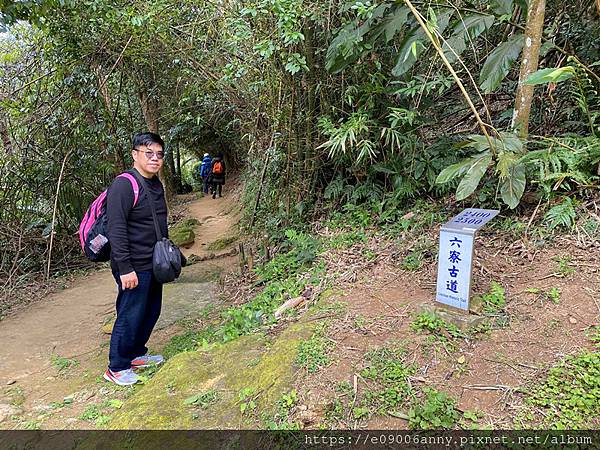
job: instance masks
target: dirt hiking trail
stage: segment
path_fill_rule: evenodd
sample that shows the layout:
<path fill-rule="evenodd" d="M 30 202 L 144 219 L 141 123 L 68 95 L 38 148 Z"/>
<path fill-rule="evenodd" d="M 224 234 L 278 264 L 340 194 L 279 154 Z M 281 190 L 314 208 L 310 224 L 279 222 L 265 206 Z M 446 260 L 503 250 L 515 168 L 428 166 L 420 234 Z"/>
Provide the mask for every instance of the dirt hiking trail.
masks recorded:
<path fill-rule="evenodd" d="M 85 275 L 69 288 L 34 302 L 26 308 L 0 321 L 0 429 L 90 428 L 90 423 L 77 419 L 85 408 L 87 401 L 95 396 L 111 397 L 115 387 L 103 382 L 101 377 L 107 363 L 110 335 L 102 330 L 114 318 L 116 290 L 115 281 L 110 270 L 104 268 Z M 193 254 L 208 260 L 188 266 L 176 282 L 165 286 L 161 316 L 149 343 L 151 349 L 160 349 L 170 338 L 181 330 L 180 322 L 199 315 L 204 308 L 218 302 L 218 279 L 221 272 L 235 263 L 236 258 L 231 256 L 219 257 L 230 252 L 232 245 L 222 245 L 219 251 L 209 251 L 210 244 L 224 238 L 231 243 L 237 234 L 235 227 L 238 220 L 237 195 L 226 191 L 224 198 L 216 199 L 196 193 L 180 196 L 173 212 L 184 218 L 196 218 L 200 223 L 195 229 L 196 240 L 191 248 L 182 250 L 187 257 Z M 66 404 L 69 408 L 60 408 L 60 413 L 53 411 Z"/>

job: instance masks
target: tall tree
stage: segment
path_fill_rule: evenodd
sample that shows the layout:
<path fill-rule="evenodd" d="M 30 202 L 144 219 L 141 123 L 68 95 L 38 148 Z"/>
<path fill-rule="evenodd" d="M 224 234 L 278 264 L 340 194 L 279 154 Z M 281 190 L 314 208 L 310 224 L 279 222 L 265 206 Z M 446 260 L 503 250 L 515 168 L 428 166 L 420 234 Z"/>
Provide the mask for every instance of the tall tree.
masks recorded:
<path fill-rule="evenodd" d="M 515 104 L 512 127 L 516 129 L 521 137 L 527 137 L 529 128 L 529 121 L 535 86 L 525 84 L 526 79 L 538 69 L 540 47 L 544 24 L 546 0 L 530 0 L 529 4 L 525 34 L 525 44 L 523 52 Z"/>

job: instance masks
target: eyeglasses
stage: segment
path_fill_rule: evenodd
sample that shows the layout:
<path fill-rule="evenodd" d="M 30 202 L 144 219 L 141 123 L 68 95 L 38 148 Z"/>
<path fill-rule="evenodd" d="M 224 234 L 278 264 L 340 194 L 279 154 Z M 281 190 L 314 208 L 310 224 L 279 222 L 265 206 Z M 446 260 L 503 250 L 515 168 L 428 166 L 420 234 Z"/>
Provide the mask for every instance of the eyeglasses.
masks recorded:
<path fill-rule="evenodd" d="M 147 159 L 151 160 L 155 155 L 157 159 L 162 160 L 164 157 L 165 153 L 162 151 L 154 152 L 149 150 L 133 149 L 133 150 L 144 153 Z"/>

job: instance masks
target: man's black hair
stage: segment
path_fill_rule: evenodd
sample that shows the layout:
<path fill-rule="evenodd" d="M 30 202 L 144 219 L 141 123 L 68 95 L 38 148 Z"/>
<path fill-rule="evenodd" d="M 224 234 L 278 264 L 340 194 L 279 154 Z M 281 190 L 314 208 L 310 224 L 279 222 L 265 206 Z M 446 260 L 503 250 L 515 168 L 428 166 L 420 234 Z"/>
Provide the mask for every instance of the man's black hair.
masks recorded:
<path fill-rule="evenodd" d="M 134 149 L 139 149 L 140 146 L 147 146 L 155 143 L 160 144 L 164 152 L 165 146 L 164 142 L 158 134 L 150 132 L 145 132 L 143 133 L 138 133 L 134 135 L 132 147 Z"/>

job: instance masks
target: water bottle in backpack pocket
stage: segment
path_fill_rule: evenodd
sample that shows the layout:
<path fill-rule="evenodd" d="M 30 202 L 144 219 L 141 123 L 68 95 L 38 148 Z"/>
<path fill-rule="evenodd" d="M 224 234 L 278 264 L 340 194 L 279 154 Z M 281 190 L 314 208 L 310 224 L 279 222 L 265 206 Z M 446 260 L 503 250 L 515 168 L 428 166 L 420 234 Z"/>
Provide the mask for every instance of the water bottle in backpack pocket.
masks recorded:
<path fill-rule="evenodd" d="M 79 238 L 82 249 L 87 258 L 94 262 L 102 262 L 110 260 L 110 245 L 107 234 L 106 199 L 109 190 L 105 190 L 94 200 L 86 212 L 79 226 Z M 129 173 L 125 172 L 118 176 L 126 178 L 131 182 L 134 194 L 134 200 L 133 207 L 137 204 L 139 193 L 139 186 L 137 180 Z"/>

